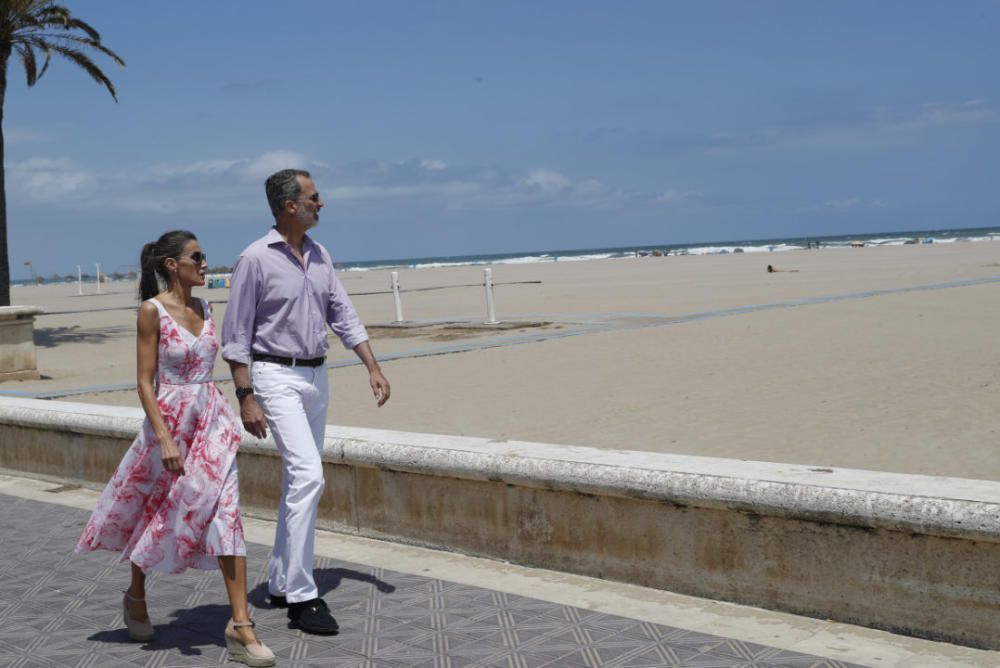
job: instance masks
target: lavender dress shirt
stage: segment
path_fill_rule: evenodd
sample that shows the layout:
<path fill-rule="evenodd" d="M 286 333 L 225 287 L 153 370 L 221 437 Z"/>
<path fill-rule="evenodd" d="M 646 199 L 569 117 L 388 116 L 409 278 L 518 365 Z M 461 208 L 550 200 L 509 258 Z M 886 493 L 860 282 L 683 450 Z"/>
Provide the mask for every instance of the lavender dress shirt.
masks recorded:
<path fill-rule="evenodd" d="M 351 349 L 368 339 L 367 333 L 348 295 L 335 274 L 330 256 L 324 247 L 306 236 L 303 241 L 304 268 L 292 254 L 290 247 L 273 227 L 270 232 L 250 245 L 237 260 L 232 277 L 230 297 L 223 321 L 223 359 L 250 365 L 252 352 L 300 359 L 317 358 L 325 355 L 328 349 L 326 325 L 330 326 L 346 348 Z"/>

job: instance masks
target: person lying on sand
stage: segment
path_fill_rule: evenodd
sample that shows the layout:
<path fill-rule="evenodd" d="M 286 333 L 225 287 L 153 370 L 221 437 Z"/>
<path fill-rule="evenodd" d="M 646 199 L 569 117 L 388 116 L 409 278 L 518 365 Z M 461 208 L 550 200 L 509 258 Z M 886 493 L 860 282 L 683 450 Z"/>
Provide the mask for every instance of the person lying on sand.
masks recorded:
<path fill-rule="evenodd" d="M 767 273 L 786 272 L 797 272 L 800 270 L 794 269 L 782 269 L 776 268 L 769 264 L 767 267 Z"/>

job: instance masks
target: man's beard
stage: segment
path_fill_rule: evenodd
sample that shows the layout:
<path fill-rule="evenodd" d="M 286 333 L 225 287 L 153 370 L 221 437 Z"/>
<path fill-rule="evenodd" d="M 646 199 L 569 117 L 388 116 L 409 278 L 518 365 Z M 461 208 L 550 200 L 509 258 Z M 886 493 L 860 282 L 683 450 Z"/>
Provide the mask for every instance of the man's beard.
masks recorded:
<path fill-rule="evenodd" d="M 299 219 L 302 223 L 306 231 L 310 230 L 316 227 L 319 223 L 318 212 L 313 213 L 308 211 L 303 208 L 298 214 Z"/>

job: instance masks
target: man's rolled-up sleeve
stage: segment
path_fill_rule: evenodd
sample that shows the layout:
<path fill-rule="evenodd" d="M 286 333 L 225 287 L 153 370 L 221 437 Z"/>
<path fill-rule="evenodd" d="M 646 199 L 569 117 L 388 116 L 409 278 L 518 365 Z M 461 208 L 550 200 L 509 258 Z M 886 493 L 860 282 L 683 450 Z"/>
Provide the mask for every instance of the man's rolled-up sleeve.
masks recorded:
<path fill-rule="evenodd" d="M 251 348 L 253 341 L 256 311 L 261 284 L 259 268 L 252 258 L 241 256 L 236 263 L 231 280 L 231 288 L 228 305 L 224 317 L 222 339 L 223 344 L 222 355 L 223 359 L 229 362 L 235 362 L 249 365 L 251 361 Z"/>
<path fill-rule="evenodd" d="M 340 339 L 346 349 L 352 349 L 369 338 L 366 330 L 350 299 L 331 266 L 330 271 L 330 282 L 329 299 L 327 309 L 327 321 L 331 329 Z"/>

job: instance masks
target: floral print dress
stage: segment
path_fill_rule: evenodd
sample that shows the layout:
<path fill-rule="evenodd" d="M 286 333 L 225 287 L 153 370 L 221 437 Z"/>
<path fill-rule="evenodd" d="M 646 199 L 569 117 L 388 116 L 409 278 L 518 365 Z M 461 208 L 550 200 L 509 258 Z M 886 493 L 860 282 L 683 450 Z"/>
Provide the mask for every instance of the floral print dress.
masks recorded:
<path fill-rule="evenodd" d="M 157 400 L 163 419 L 179 448 L 184 462 L 184 475 L 178 476 L 166 470 L 162 464 L 159 443 L 148 418 L 106 487 L 76 547 L 77 554 L 102 549 L 121 551 L 121 561 L 129 559 L 145 572 L 158 571 L 177 574 L 188 568 L 215 569 L 218 555 L 246 555 L 240 511 L 236 455 L 241 439 L 241 428 L 228 402 L 211 379 L 218 343 L 208 301 L 202 300 L 205 318 L 202 332 L 197 337 L 179 325 L 156 298 L 151 299 L 159 313 L 158 372 Z"/>

